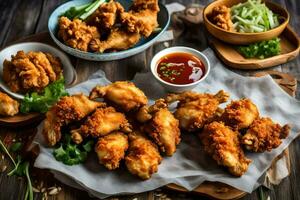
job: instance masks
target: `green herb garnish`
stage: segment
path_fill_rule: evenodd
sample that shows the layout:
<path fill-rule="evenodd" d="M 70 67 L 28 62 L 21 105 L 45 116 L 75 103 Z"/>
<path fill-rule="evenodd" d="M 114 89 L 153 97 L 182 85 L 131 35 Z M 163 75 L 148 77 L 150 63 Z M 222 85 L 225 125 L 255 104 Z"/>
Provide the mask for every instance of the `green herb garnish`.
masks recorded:
<path fill-rule="evenodd" d="M 27 161 L 22 161 L 21 155 L 20 157 L 18 154 L 17 159 L 17 161 L 14 160 L 12 156 L 0 139 L 0 146 L 3 151 L 10 159 L 14 165 L 14 169 L 8 173 L 8 176 L 13 176 L 13 175 L 17 176 L 21 176 L 26 177 L 27 182 L 26 191 L 25 195 L 24 200 L 33 200 L 33 190 L 31 181 L 29 173 L 29 162 Z M 16 149 L 21 147 L 22 146 L 18 145 L 13 148 L 17 148 Z M 16 142 L 15 144 L 17 144 Z"/>
<path fill-rule="evenodd" d="M 30 93 L 31 94 L 26 94 L 25 97 L 21 103 L 20 110 L 21 113 L 37 112 L 44 113 L 48 111 L 48 109 L 60 99 L 60 97 L 69 95 L 65 89 L 64 82 L 65 82 L 63 77 L 60 78 L 60 79 L 48 85 L 40 95 L 36 92 Z"/>
<path fill-rule="evenodd" d="M 54 156 L 56 160 L 60 161 L 67 165 L 74 165 L 82 163 L 87 159 L 87 154 L 92 151 L 94 143 L 94 141 L 92 140 L 85 141 L 80 144 L 75 144 L 75 143 L 71 141 L 71 136 L 68 134 L 64 134 L 64 138 L 60 144 L 58 148 L 53 151 L 53 156 Z"/>
<path fill-rule="evenodd" d="M 106 0 L 95 0 L 90 3 L 86 4 L 80 6 L 72 7 L 69 9 L 64 13 L 60 16 L 64 16 L 72 20 L 72 19 L 77 18 L 83 20 L 84 20 L 94 12 L 95 12 L 100 5 L 106 2 Z"/>
<path fill-rule="evenodd" d="M 246 46 L 238 46 L 237 49 L 245 58 L 258 58 L 262 59 L 274 56 L 280 54 L 281 50 L 280 41 L 279 37 L 274 39 L 251 44 Z"/>

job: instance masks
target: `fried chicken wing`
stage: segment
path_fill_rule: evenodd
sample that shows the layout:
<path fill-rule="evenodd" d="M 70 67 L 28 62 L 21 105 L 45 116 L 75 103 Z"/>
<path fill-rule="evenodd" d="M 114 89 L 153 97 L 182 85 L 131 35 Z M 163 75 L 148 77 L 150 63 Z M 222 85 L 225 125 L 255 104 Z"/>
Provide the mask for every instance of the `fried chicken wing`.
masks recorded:
<path fill-rule="evenodd" d="M 113 0 L 111 0 L 108 2 L 103 4 L 87 19 L 87 23 L 91 25 L 99 27 L 100 30 L 104 28 L 105 29 L 110 29 L 115 25 L 117 20 L 119 17 L 120 13 L 124 12 L 124 8 L 123 7 L 120 3 Z"/>
<path fill-rule="evenodd" d="M 131 82 L 125 81 L 118 81 L 106 86 L 97 86 L 91 91 L 90 95 L 90 99 L 100 98 L 104 98 L 105 100 L 106 101 L 112 104 L 118 108 L 126 112 L 133 111 L 134 111 L 147 104 L 148 100 L 144 93 Z"/>
<path fill-rule="evenodd" d="M 125 158 L 125 163 L 129 172 L 135 175 L 136 175 L 142 179 L 149 179 L 154 172 L 155 174 L 158 170 L 158 165 L 161 163 L 162 159 L 161 155 L 159 153 L 157 146 L 148 139 L 143 135 L 137 132 L 133 132 L 129 134 L 129 146 L 128 153 Z"/>
<path fill-rule="evenodd" d="M 156 28 L 159 26 L 157 20 L 157 14 L 159 11 L 158 0 L 151 0 L 147 1 L 143 0 L 135 0 L 132 5 L 129 12 L 125 12 L 121 13 L 121 23 L 126 27 L 129 32 L 139 33 L 146 37 L 149 37 L 154 30 Z"/>
<path fill-rule="evenodd" d="M 255 152 L 259 152 L 270 151 L 274 148 L 276 148 L 282 143 L 281 139 L 283 139 L 287 137 L 289 133 L 290 129 L 289 125 L 285 125 L 282 127 L 278 124 L 273 122 L 272 119 L 268 118 L 260 118 L 255 120 L 242 138 L 242 143 L 248 151 L 249 150 Z"/>
<path fill-rule="evenodd" d="M 119 167 L 120 161 L 125 157 L 125 153 L 127 150 L 129 145 L 128 144 L 128 136 L 121 132 L 115 132 L 108 135 L 98 139 L 98 141 L 95 147 L 95 151 L 97 154 L 100 163 L 110 170 L 113 170 Z"/>
<path fill-rule="evenodd" d="M 222 165 L 228 169 L 230 173 L 236 176 L 242 176 L 246 172 L 251 161 L 250 159 L 246 158 L 240 144 L 239 137 L 240 137 L 238 132 L 231 129 L 230 127 L 226 126 L 221 122 L 216 122 L 216 121 L 206 125 L 200 135 L 200 138 L 204 147 L 205 152 L 212 156 L 213 159 L 217 161 L 218 165 Z"/>
<path fill-rule="evenodd" d="M 130 48 L 137 44 L 140 39 L 140 34 L 135 32 L 131 33 L 119 28 L 113 28 L 110 33 L 107 39 L 103 41 L 99 39 L 95 39 L 91 40 L 89 47 L 93 52 L 98 52 L 102 53 L 107 50 L 113 51 L 116 50 L 125 50 Z"/>
<path fill-rule="evenodd" d="M 100 35 L 96 27 L 92 26 L 89 26 L 84 22 L 79 19 L 75 19 L 72 21 L 70 20 L 66 17 L 61 17 L 59 20 L 59 26 L 58 37 L 67 45 L 73 48 L 78 49 L 84 51 L 88 51 L 88 46 L 92 39 L 99 38 L 100 38 Z"/>
<path fill-rule="evenodd" d="M 222 90 L 215 95 L 204 93 L 197 93 L 189 91 L 179 94 L 170 94 L 166 97 L 166 101 L 169 103 L 173 102 L 178 101 L 177 109 L 174 114 L 176 119 L 178 119 L 180 124 L 180 128 L 187 131 L 192 132 L 201 129 L 204 125 L 212 120 L 218 112 L 219 108 L 218 109 L 219 104 L 227 101 L 229 95 Z"/>
<path fill-rule="evenodd" d="M 87 119 L 81 126 L 79 129 L 73 130 L 71 132 L 73 141 L 76 143 L 81 143 L 82 139 L 80 136 L 86 137 L 89 136 L 96 138 L 107 135 L 108 134 L 114 131 L 116 131 L 120 130 L 127 133 L 131 132 L 131 126 L 128 122 L 124 114 L 116 111 L 113 107 L 107 107 L 103 108 L 99 108 L 90 116 Z"/>
<path fill-rule="evenodd" d="M 4 93 L 0 92 L 0 115 L 7 116 L 12 116 L 16 115 L 19 111 L 19 103 L 15 100 L 11 98 L 11 97 Z"/>
<path fill-rule="evenodd" d="M 106 104 L 101 102 L 96 102 L 88 99 L 85 95 L 81 94 L 71 96 L 63 97 L 53 106 L 51 108 L 46 114 L 46 118 L 44 122 L 43 133 L 45 139 L 49 146 L 54 146 L 61 138 L 61 127 L 75 121 L 79 121 L 95 110 L 98 107 L 102 107 Z"/>
<path fill-rule="evenodd" d="M 160 148 L 160 150 L 166 154 L 167 156 L 171 156 L 175 153 L 176 149 L 176 145 L 178 145 L 180 141 L 180 135 L 179 122 L 168 109 L 167 106 L 168 106 L 164 99 L 158 99 L 153 105 L 148 108 L 145 106 L 140 109 L 137 116 L 140 121 L 146 122 L 144 125 L 144 130 L 154 141 Z"/>
<path fill-rule="evenodd" d="M 234 128 L 238 129 L 242 129 L 247 128 L 252 124 L 255 119 L 259 117 L 259 113 L 258 109 L 254 103 L 249 99 L 242 99 L 237 101 L 233 101 L 228 105 L 227 105 L 224 112 L 221 117 L 221 120 L 225 122 L 225 124 Z"/>

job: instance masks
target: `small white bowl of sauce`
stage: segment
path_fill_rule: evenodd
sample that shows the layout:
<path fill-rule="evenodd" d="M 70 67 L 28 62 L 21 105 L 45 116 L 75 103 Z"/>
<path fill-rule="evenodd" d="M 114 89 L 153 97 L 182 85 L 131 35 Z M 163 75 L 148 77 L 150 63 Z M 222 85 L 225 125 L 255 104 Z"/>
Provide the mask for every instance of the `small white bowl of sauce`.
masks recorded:
<path fill-rule="evenodd" d="M 209 73 L 210 69 L 210 64 L 208 58 L 202 53 L 194 49 L 187 47 L 183 47 L 179 46 L 165 49 L 159 52 L 152 58 L 151 65 L 151 71 L 153 75 L 157 80 L 167 91 L 176 93 L 185 91 L 193 89 L 195 87 L 202 81 L 206 78 Z"/>

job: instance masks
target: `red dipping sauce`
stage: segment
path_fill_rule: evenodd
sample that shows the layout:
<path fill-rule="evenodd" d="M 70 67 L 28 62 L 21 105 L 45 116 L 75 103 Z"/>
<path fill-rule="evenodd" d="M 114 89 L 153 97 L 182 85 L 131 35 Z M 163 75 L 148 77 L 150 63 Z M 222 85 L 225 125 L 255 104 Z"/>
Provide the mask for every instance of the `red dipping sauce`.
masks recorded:
<path fill-rule="evenodd" d="M 170 83 L 175 84 L 183 85 L 184 84 L 189 84 L 197 81 L 201 79 L 205 74 L 205 67 L 201 60 L 197 57 L 192 54 L 188 53 L 185 53 L 179 52 L 177 53 L 173 53 L 165 55 L 164 57 L 160 59 L 157 65 L 157 72 L 159 77 L 163 80 Z"/>

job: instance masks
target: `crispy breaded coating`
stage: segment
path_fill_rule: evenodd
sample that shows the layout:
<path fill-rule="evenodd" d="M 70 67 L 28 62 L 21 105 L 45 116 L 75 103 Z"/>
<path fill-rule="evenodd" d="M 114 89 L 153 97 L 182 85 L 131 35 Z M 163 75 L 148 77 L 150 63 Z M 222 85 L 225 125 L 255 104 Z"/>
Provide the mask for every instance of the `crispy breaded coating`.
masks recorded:
<path fill-rule="evenodd" d="M 87 99 L 89 98 L 82 94 L 75 95 L 63 97 L 54 105 L 50 109 L 46 114 L 46 118 L 44 122 L 43 133 L 45 139 L 49 146 L 54 146 L 61 138 L 61 127 L 68 124 L 72 122 L 79 121 L 95 110 L 98 107 L 102 107 L 106 105 L 101 102 L 97 102 Z"/>
<path fill-rule="evenodd" d="M 19 111 L 19 103 L 6 94 L 2 92 L 0 92 L 0 115 L 7 116 L 12 116 L 16 115 Z"/>
<path fill-rule="evenodd" d="M 288 136 L 290 129 L 289 125 L 285 125 L 282 127 L 278 124 L 273 122 L 272 119 L 268 118 L 260 118 L 255 120 L 242 138 L 242 143 L 246 149 L 255 152 L 259 152 L 270 151 L 274 148 L 276 148 L 282 143 L 281 139 L 285 139 Z"/>
<path fill-rule="evenodd" d="M 72 21 L 70 20 L 66 17 L 61 17 L 59 20 L 59 26 L 58 37 L 67 45 L 73 48 L 78 49 L 84 51 L 88 51 L 88 46 L 91 40 L 96 38 L 100 38 L 100 35 L 96 27 L 92 26 L 89 26 L 84 22 L 79 19 L 75 19 Z"/>
<path fill-rule="evenodd" d="M 112 104 L 119 109 L 126 112 L 138 110 L 141 107 L 147 104 L 148 100 L 143 91 L 142 91 L 134 85 L 134 83 L 126 81 L 118 81 L 106 86 L 97 86 L 91 91 L 90 95 L 90 99 L 100 98 L 104 98 L 105 101 Z"/>
<path fill-rule="evenodd" d="M 222 90 L 221 90 L 216 94 L 214 95 L 206 93 L 198 93 L 189 91 L 178 94 L 169 94 L 166 98 L 166 102 L 171 103 L 176 101 L 180 101 L 177 106 L 177 109 L 174 114 L 176 119 L 178 119 L 180 124 L 180 128 L 186 131 L 192 132 L 201 129 L 205 124 L 210 122 L 214 118 L 218 112 L 219 108 L 218 109 L 219 104 L 227 101 L 229 95 Z"/>
<path fill-rule="evenodd" d="M 81 142 L 78 135 L 80 135 L 84 137 L 91 136 L 95 138 L 96 138 L 110 134 L 111 132 L 120 130 L 127 133 L 131 132 L 131 126 L 128 122 L 125 115 L 122 113 L 118 112 L 112 107 L 106 107 L 102 108 L 99 108 L 90 116 L 87 119 L 80 127 L 81 128 L 77 129 L 71 131 L 72 137 L 77 137 L 77 139 L 73 142 L 77 143 Z"/>
<path fill-rule="evenodd" d="M 104 165 L 107 169 L 112 170 L 113 170 L 119 167 L 120 161 L 125 157 L 125 153 L 127 150 L 129 145 L 128 144 L 128 136 L 121 132 L 115 132 L 106 136 L 99 138 L 97 143 L 95 146 L 95 151 L 97 154 L 100 163 Z"/>
<path fill-rule="evenodd" d="M 246 158 L 240 144 L 239 137 L 240 137 L 238 132 L 231 129 L 230 127 L 226 126 L 221 122 L 216 122 L 216 121 L 206 125 L 203 130 L 200 134 L 200 139 L 204 147 L 205 152 L 212 156 L 213 159 L 217 161 L 218 165 L 222 165 L 228 169 L 230 173 L 236 176 L 242 176 L 248 169 L 249 164 L 251 161 L 250 159 Z"/>
<path fill-rule="evenodd" d="M 161 163 L 162 159 L 161 155 L 160 155 L 156 145 L 140 133 L 135 132 L 129 134 L 129 146 L 128 153 L 125 158 L 125 163 L 129 172 L 135 175 L 136 175 L 142 179 L 149 179 L 152 175 L 152 174 L 157 172 L 158 170 L 158 165 Z"/>
<path fill-rule="evenodd" d="M 221 117 L 221 120 L 225 122 L 225 124 L 234 128 L 238 129 L 242 129 L 247 128 L 252 124 L 255 119 L 259 117 L 259 113 L 258 109 L 254 103 L 249 99 L 243 99 L 236 101 L 232 101 L 231 103 L 227 105 L 224 112 Z"/>

